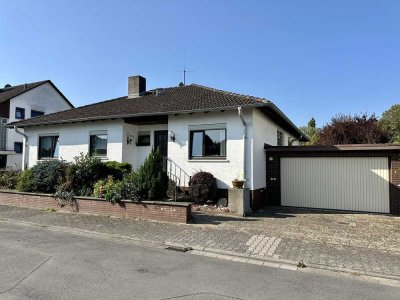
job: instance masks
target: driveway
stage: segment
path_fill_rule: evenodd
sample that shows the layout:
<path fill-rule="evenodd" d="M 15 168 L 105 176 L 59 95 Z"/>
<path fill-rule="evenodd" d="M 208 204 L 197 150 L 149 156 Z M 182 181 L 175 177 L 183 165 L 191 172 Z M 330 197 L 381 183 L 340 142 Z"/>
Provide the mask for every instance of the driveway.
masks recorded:
<path fill-rule="evenodd" d="M 259 211 L 247 218 L 242 218 L 234 215 L 194 212 L 194 222 L 205 226 L 216 227 L 220 229 L 226 229 L 255 234 L 264 234 L 277 237 L 284 238 L 335 245 L 356 247 L 394 252 L 400 252 L 400 217 L 377 214 L 351 213 L 304 209 L 284 207 L 272 207 Z"/>

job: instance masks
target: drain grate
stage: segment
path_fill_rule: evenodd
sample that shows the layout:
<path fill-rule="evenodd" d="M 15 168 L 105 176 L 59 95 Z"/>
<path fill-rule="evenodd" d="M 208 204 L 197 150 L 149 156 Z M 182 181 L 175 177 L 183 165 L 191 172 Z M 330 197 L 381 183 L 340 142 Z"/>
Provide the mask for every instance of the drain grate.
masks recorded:
<path fill-rule="evenodd" d="M 192 248 L 183 246 L 168 246 L 164 249 L 171 251 L 182 252 L 184 252 L 182 253 L 192 250 Z"/>

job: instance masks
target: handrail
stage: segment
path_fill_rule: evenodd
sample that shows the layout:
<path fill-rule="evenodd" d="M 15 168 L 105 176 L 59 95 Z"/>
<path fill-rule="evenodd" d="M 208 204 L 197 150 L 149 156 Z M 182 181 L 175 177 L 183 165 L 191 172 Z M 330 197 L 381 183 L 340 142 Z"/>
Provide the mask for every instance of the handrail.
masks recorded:
<path fill-rule="evenodd" d="M 163 157 L 163 166 L 166 171 L 168 176 L 171 180 L 175 182 L 175 193 L 174 197 L 176 202 L 178 190 L 182 188 L 188 188 L 189 186 L 189 182 L 191 178 L 191 176 L 186 172 L 178 165 L 171 159 L 167 157 Z"/>

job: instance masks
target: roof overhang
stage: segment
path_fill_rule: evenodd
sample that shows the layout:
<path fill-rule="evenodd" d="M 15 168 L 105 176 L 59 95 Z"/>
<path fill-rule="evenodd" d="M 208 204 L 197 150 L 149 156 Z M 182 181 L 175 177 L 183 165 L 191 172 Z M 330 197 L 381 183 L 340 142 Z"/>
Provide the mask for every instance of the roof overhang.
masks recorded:
<path fill-rule="evenodd" d="M 279 156 L 302 157 L 325 156 L 389 156 L 393 154 L 400 155 L 400 144 L 351 144 L 319 146 L 272 146 L 265 143 L 264 149 L 268 154 Z"/>
<path fill-rule="evenodd" d="M 159 118 L 161 116 L 208 112 L 219 112 L 229 110 L 237 110 L 239 106 L 230 106 L 228 107 L 207 108 L 188 110 L 173 111 L 150 113 L 118 115 L 100 116 L 60 120 L 56 120 L 38 123 L 36 122 L 29 123 L 29 119 L 17 122 L 8 123 L 6 127 L 12 128 L 14 127 L 23 128 L 50 125 L 59 125 L 73 123 L 105 120 L 122 119 L 127 119 L 149 117 L 155 117 Z M 308 139 L 272 102 L 266 101 L 266 102 L 242 106 L 243 109 L 258 108 L 270 118 L 284 129 L 293 134 L 299 141 L 308 141 Z"/>

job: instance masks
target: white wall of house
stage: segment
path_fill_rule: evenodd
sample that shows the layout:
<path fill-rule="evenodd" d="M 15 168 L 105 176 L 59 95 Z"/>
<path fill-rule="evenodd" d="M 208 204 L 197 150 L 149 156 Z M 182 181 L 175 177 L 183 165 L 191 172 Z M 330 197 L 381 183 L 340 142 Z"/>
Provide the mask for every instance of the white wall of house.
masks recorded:
<path fill-rule="evenodd" d="M 160 130 L 168 130 L 168 124 L 144 125 L 138 125 L 124 124 L 123 129 L 123 154 L 122 161 L 130 163 L 133 167 L 135 169 L 139 168 L 143 163 L 145 159 L 149 154 L 154 147 L 154 132 Z M 138 131 L 150 132 L 150 146 L 137 146 L 136 143 L 138 139 Z M 133 142 L 128 145 L 127 142 L 128 137 L 133 138 Z"/>
<path fill-rule="evenodd" d="M 243 136 L 243 126 L 236 110 L 229 110 L 231 111 L 202 113 L 176 115 L 170 115 L 168 119 L 168 130 L 174 132 L 175 136 L 175 143 L 169 139 L 168 146 L 168 156 L 171 159 L 188 174 L 192 175 L 200 170 L 212 173 L 218 180 L 218 186 L 221 188 L 227 188 L 231 187 L 231 181 L 237 177 L 243 178 L 243 161 L 244 157 Z M 204 125 L 217 124 L 222 123 L 226 124 L 227 143 L 226 148 L 226 159 L 221 160 L 219 159 L 189 159 L 189 126 L 194 125 Z M 252 136 L 252 115 L 251 110 L 244 110 L 243 115 L 249 127 L 249 139 L 251 142 Z M 248 174 L 250 174 L 251 168 L 250 162 L 251 144 L 248 142 L 248 149 L 246 158 L 248 169 Z M 251 177 L 249 179 L 248 186 L 251 186 Z"/>
<path fill-rule="evenodd" d="M 16 107 L 25 108 L 25 117 L 26 119 L 31 117 L 31 110 L 41 111 L 47 114 L 72 108 L 65 100 L 53 87 L 50 83 L 45 83 L 16 97 L 11 99 L 10 101 L 9 122 L 19 121 L 15 117 L 15 113 Z M 22 135 L 15 133 L 14 129 L 7 129 L 7 150 L 14 150 L 14 143 L 23 141 Z M 22 165 L 22 154 L 12 154 L 7 156 L 7 167 L 10 167 L 14 169 L 20 169 Z"/>
<path fill-rule="evenodd" d="M 271 120 L 263 113 L 257 109 L 253 109 L 253 122 L 254 126 L 253 141 L 253 153 L 251 165 L 254 166 L 252 172 L 252 176 L 253 180 L 251 189 L 255 189 L 264 188 L 266 185 L 266 155 L 264 151 L 264 143 L 269 144 L 273 146 L 277 146 L 277 130 L 281 131 L 283 134 L 283 138 L 284 146 L 288 146 L 288 138 L 295 138 L 294 136 L 281 128 Z M 298 141 L 294 141 L 291 145 L 298 145 Z"/>
<path fill-rule="evenodd" d="M 107 157 L 102 158 L 106 160 L 122 162 L 123 120 L 114 120 L 112 121 L 101 121 L 69 124 L 48 126 L 30 127 L 25 130 L 25 134 L 28 136 L 29 150 L 28 167 L 31 168 L 38 162 L 38 148 L 39 136 L 44 135 L 59 135 L 59 158 L 70 162 L 81 153 L 85 154 L 89 152 L 90 131 L 107 131 L 108 138 L 107 145 Z"/>

